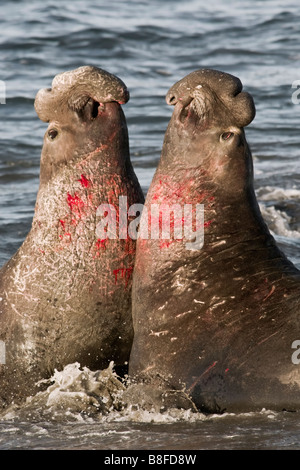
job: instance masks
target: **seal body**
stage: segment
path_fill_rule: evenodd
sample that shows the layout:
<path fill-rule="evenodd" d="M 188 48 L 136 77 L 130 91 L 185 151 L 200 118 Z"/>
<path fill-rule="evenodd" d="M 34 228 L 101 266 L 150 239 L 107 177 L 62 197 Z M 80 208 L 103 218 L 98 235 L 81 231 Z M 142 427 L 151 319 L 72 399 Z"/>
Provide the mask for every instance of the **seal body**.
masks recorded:
<path fill-rule="evenodd" d="M 51 90 L 42 90 L 37 94 L 35 106 L 40 118 L 50 123 L 45 135 L 41 159 L 40 183 L 31 230 L 20 249 L 2 269 L 0 275 L 0 339 L 5 343 L 6 355 L 5 364 L 0 365 L 0 396 L 4 405 L 23 398 L 36 391 L 35 382 L 50 376 L 55 368 L 60 369 L 70 363 L 77 362 L 92 369 L 106 368 L 112 360 L 116 366 L 123 366 L 128 359 L 132 340 L 131 299 L 131 282 L 135 252 L 135 241 L 128 237 L 121 239 L 97 234 L 99 208 L 103 204 L 109 204 L 115 207 L 117 217 L 119 213 L 119 196 L 126 197 L 128 205 L 144 202 L 142 192 L 130 162 L 126 121 L 120 103 L 128 101 L 128 93 L 124 84 L 116 77 L 94 67 L 82 67 L 74 71 L 61 74 L 54 79 Z"/>
<path fill-rule="evenodd" d="M 243 129 L 254 118 L 255 110 L 251 96 L 243 91 L 241 83 L 236 77 L 216 71 L 203 69 L 192 73 L 172 87 L 167 96 L 167 102 L 175 106 L 165 137 L 161 158 L 146 198 L 141 224 L 148 228 L 148 235 L 138 240 L 133 286 L 133 308 L 134 338 L 129 371 L 132 378 L 162 390 L 184 390 L 199 410 L 211 412 L 260 410 L 263 406 L 274 409 L 298 409 L 300 405 L 300 367 L 293 362 L 293 343 L 300 338 L 300 273 L 278 248 L 261 216 L 253 188 L 252 156 Z M 204 218 L 200 223 L 194 218 L 194 243 L 201 230 L 204 235 L 201 243 L 193 245 L 193 237 L 175 237 L 176 222 L 181 218 L 171 213 L 170 208 L 181 207 L 184 224 L 184 207 L 192 205 L 195 216 L 197 205 L 204 208 Z M 151 237 L 150 225 L 154 222 L 153 206 L 160 207 L 160 221 L 167 209 L 170 214 L 170 238 Z"/>

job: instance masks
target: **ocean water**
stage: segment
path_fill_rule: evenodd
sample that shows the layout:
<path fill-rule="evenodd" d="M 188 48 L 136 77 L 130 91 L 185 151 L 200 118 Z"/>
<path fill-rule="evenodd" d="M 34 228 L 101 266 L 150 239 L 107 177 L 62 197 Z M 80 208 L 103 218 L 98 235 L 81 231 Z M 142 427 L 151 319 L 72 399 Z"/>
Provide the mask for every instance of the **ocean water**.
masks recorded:
<path fill-rule="evenodd" d="M 33 106 L 35 95 L 40 88 L 50 87 L 53 77 L 58 73 L 84 65 L 96 65 L 120 77 L 130 89 L 131 99 L 124 107 L 129 131 L 132 162 L 145 194 L 159 160 L 164 135 L 172 110 L 165 102 L 165 96 L 170 86 L 190 72 L 202 67 L 214 68 L 238 76 L 246 89 L 254 96 L 257 112 L 256 118 L 245 131 L 254 156 L 255 188 L 262 212 L 279 245 L 291 260 L 300 268 L 300 90 L 300 7 L 296 0 L 211 1 L 189 0 L 142 1 L 128 0 L 95 1 L 2 0 L 0 16 L 0 124 L 0 267 L 10 258 L 21 244 L 30 229 L 39 181 L 39 163 L 45 124 L 38 119 Z M 122 411 L 112 402 L 103 413 L 91 402 L 86 409 L 82 404 L 88 401 L 81 386 L 79 366 L 74 364 L 54 379 L 54 383 L 44 395 L 29 398 L 24 409 L 14 409 L 0 419 L 0 449 L 67 449 L 138 450 L 265 449 L 300 449 L 299 413 L 275 413 L 271 410 L 238 415 L 206 416 L 189 412 L 149 413 L 135 407 Z M 113 373 L 110 369 L 105 380 L 111 383 Z M 69 382 L 73 383 L 72 394 L 68 386 Z M 84 371 L 90 377 L 91 371 Z"/>

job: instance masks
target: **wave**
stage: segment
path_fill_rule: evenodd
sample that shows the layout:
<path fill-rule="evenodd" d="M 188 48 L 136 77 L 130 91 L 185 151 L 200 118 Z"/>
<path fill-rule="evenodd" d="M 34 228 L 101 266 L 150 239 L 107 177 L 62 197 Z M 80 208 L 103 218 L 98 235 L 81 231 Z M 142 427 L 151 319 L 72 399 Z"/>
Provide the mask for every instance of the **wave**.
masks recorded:
<path fill-rule="evenodd" d="M 288 189 L 267 186 L 259 189 L 257 192 L 260 208 L 263 216 L 273 234 L 290 239 L 300 240 L 300 190 L 294 188 Z"/>
<path fill-rule="evenodd" d="M 39 382 L 41 386 L 48 385 L 46 389 L 28 398 L 23 405 L 13 405 L 0 414 L 1 422 L 21 422 L 40 423 L 46 421 L 61 423 L 123 423 L 148 423 L 155 424 L 194 423 L 206 421 L 223 419 L 229 416 L 257 416 L 261 415 L 272 418 L 279 414 L 270 410 L 263 409 L 259 412 L 252 412 L 239 414 L 229 413 L 206 415 L 197 411 L 192 407 L 184 406 L 180 408 L 171 407 L 166 410 L 148 402 L 142 398 L 142 393 L 139 394 L 139 400 L 137 400 L 136 388 L 128 382 L 121 381 L 114 371 L 112 362 L 105 370 L 92 371 L 86 367 L 81 367 L 79 363 L 68 364 L 61 372 L 56 370 L 50 379 Z"/>
<path fill-rule="evenodd" d="M 50 379 L 39 382 L 40 387 L 47 386 L 46 390 L 40 392 L 33 396 L 28 397 L 22 405 L 12 405 L 0 414 L 1 421 L 20 421 L 40 422 L 46 420 L 61 422 L 75 422 L 89 420 L 95 420 L 103 422 L 119 421 L 162 423 L 173 423 L 179 421 L 193 422 L 203 420 L 205 416 L 191 408 L 185 409 L 170 408 L 166 411 L 160 410 L 158 406 L 148 402 L 139 395 L 140 401 L 136 400 L 136 387 L 127 384 L 118 377 L 113 369 L 113 363 L 106 369 L 98 371 L 92 371 L 86 367 L 81 367 L 79 363 L 68 364 L 61 372 L 56 370 Z"/>

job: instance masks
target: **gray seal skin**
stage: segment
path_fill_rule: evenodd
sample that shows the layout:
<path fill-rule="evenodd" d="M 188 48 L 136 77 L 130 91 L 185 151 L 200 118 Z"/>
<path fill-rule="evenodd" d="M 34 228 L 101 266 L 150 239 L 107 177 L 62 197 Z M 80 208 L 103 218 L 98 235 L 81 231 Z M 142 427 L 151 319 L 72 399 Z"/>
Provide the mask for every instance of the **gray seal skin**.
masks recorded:
<path fill-rule="evenodd" d="M 35 101 L 35 108 L 40 119 L 50 123 L 45 135 L 41 158 L 40 181 L 32 227 L 22 246 L 0 272 L 0 340 L 5 343 L 6 353 L 5 364 L 0 365 L 0 398 L 3 406 L 23 398 L 40 390 L 34 383 L 50 376 L 55 369 L 61 369 L 67 364 L 77 362 L 94 370 L 107 367 L 111 361 L 122 368 L 129 357 L 133 334 L 131 314 L 131 288 L 136 242 L 128 237 L 123 239 L 98 238 L 96 229 L 99 221 L 97 210 L 100 204 L 111 204 L 119 208 L 119 195 L 126 196 L 128 204 L 143 203 L 144 198 L 130 161 L 127 128 L 121 105 L 129 100 L 129 94 L 123 82 L 115 76 L 95 67 L 86 66 L 57 75 L 53 80 L 52 88 L 38 91 Z"/>
<path fill-rule="evenodd" d="M 199 410 L 210 412 L 260 410 L 264 408 L 295 410 L 300 408 L 300 366 L 292 362 L 292 343 L 300 338 L 300 273 L 278 248 L 261 215 L 253 188 L 252 159 L 243 128 L 254 119 L 255 109 L 252 97 L 243 90 L 239 78 L 215 70 L 203 69 L 189 74 L 170 89 L 166 98 L 168 104 L 174 105 L 174 110 L 166 132 L 160 161 L 147 195 L 141 225 L 147 220 L 151 223 L 150 208 L 152 204 L 204 204 L 204 243 L 201 249 L 187 249 L 187 238 L 153 239 L 145 237 L 138 239 L 133 284 L 133 308 L 134 338 L 129 367 L 130 377 L 139 384 L 155 387 L 165 396 L 168 390 L 184 390 Z"/>

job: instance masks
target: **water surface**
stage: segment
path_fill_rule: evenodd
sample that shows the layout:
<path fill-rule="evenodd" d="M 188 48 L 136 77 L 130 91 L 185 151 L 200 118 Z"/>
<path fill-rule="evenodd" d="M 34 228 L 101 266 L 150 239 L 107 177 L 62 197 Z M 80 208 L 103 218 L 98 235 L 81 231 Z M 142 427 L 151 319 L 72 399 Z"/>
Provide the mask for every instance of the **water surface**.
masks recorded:
<path fill-rule="evenodd" d="M 7 261 L 21 244 L 30 228 L 39 181 L 39 160 L 46 124 L 39 121 L 32 106 L 38 89 L 51 86 L 51 81 L 57 73 L 85 65 L 96 65 L 118 75 L 127 84 L 132 98 L 124 107 L 129 130 L 132 161 L 143 189 L 147 191 L 159 159 L 164 135 L 172 110 L 166 103 L 164 98 L 170 86 L 190 72 L 202 67 L 210 67 L 237 75 L 254 98 L 257 110 L 256 118 L 245 131 L 254 156 L 256 193 L 264 216 L 279 244 L 291 260 L 300 268 L 300 188 L 299 139 L 300 105 L 292 102 L 293 82 L 300 79 L 300 7 L 296 1 L 258 0 L 238 2 L 234 0 L 209 2 L 192 0 L 140 1 L 130 0 L 92 1 L 3 0 L 1 4 L 0 31 L 1 80 L 6 84 L 6 104 L 0 104 L 1 137 L 0 142 L 0 265 Z M 36 417 L 30 408 L 25 413 L 17 412 L 0 421 L 0 449 L 293 449 L 300 449 L 298 413 L 273 413 L 270 409 L 251 414 L 215 416 L 163 415 L 140 413 L 110 413 L 106 416 L 85 416 L 71 408 Z"/>

